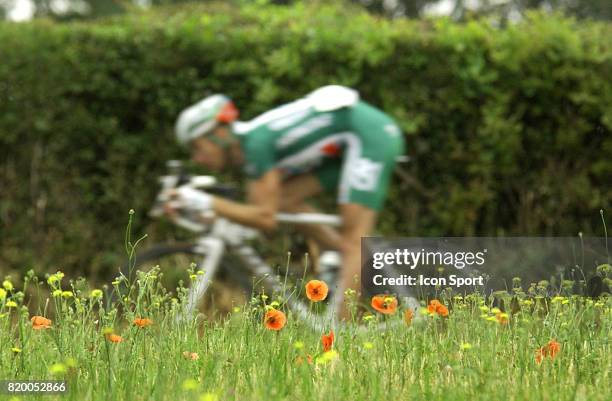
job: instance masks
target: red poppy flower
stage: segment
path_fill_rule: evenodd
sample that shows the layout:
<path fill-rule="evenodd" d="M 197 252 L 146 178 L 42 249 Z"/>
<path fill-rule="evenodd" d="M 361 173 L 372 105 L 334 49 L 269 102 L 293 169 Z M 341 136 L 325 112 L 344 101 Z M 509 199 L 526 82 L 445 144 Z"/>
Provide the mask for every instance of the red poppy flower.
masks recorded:
<path fill-rule="evenodd" d="M 432 314 L 437 314 L 442 317 L 447 317 L 449 314 L 448 308 L 445 306 L 439 301 L 435 299 L 430 301 L 429 305 L 427 307 L 428 312 Z"/>
<path fill-rule="evenodd" d="M 404 315 L 404 321 L 406 324 L 406 325 L 410 326 L 412 322 L 414 317 L 414 313 L 412 309 L 409 308 L 405 310 Z"/>
<path fill-rule="evenodd" d="M 398 301 L 395 297 L 387 295 L 379 295 L 372 297 L 371 306 L 377 311 L 384 314 L 394 314 L 396 311 L 398 305 Z"/>
<path fill-rule="evenodd" d="M 323 348 L 323 352 L 326 352 L 331 350 L 333 345 L 334 339 L 334 335 L 333 331 L 330 331 L 330 333 L 326 335 L 324 333 L 321 337 L 321 340 Z"/>
<path fill-rule="evenodd" d="M 122 337 L 116 334 L 112 333 L 107 335 L 106 336 L 107 340 L 113 343 L 119 343 L 123 341 L 124 341 Z"/>
<path fill-rule="evenodd" d="M 553 339 L 553 340 L 549 341 L 545 346 L 541 347 L 536 350 L 536 355 L 535 357 L 536 363 L 540 364 L 546 357 L 551 357 L 549 358 L 554 359 L 559 352 L 561 347 L 560 343 Z"/>
<path fill-rule="evenodd" d="M 52 320 L 46 318 L 41 316 L 34 316 L 31 318 L 32 326 L 33 330 L 38 330 L 51 328 Z"/>
<path fill-rule="evenodd" d="M 140 328 L 144 328 L 152 324 L 154 322 L 150 319 L 146 318 L 136 318 L 133 323 L 135 325 L 139 327 Z"/>
<path fill-rule="evenodd" d="M 267 311 L 264 318 L 264 323 L 266 328 L 270 330 L 279 331 L 285 326 L 286 322 L 286 318 L 285 314 L 281 311 L 274 309 L 270 309 L 272 310 Z"/>
<path fill-rule="evenodd" d="M 307 298 L 313 302 L 318 302 L 323 300 L 327 297 L 328 293 L 328 287 L 326 283 L 322 281 L 318 280 L 310 280 L 305 286 Z"/>

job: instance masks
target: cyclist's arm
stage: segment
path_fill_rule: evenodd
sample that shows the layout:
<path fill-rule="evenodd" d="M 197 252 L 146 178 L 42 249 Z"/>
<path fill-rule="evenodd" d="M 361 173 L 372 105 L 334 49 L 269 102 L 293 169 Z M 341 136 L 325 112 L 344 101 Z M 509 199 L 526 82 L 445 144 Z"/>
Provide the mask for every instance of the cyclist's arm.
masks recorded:
<path fill-rule="evenodd" d="M 264 230 L 274 230 L 277 225 L 276 216 L 279 206 L 279 202 L 281 183 L 281 175 L 279 169 L 271 169 L 258 179 L 249 182 L 248 187 L 248 204 L 241 203 L 218 197 L 214 197 L 213 210 L 219 215 L 235 222 Z"/>

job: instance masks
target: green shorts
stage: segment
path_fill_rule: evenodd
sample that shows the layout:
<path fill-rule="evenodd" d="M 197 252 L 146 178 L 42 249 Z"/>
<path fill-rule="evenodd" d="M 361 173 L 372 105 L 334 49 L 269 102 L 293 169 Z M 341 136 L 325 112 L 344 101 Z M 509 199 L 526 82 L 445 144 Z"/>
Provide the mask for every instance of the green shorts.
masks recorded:
<path fill-rule="evenodd" d="M 400 130 L 392 120 L 386 120 L 374 119 L 375 121 L 362 122 L 356 126 L 361 128 L 347 139 L 342 157 L 327 158 L 313 172 L 326 192 L 338 192 L 338 203 L 356 203 L 377 211 L 381 209 L 387 196 L 388 189 L 397 157 L 404 154 L 404 138 Z"/>

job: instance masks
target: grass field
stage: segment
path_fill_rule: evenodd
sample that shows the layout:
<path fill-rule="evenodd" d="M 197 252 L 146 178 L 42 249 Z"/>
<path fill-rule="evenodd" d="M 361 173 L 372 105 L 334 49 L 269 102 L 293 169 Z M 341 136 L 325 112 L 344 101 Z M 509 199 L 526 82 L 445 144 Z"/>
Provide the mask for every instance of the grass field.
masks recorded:
<path fill-rule="evenodd" d="M 0 379 L 66 379 L 69 390 L 65 395 L 0 396 L 6 399 L 117 400 L 540 400 L 611 400 L 612 349 L 610 344 L 612 300 L 575 297 L 532 297 L 522 294 L 506 301 L 506 312 L 493 308 L 479 295 L 445 298 L 410 313 L 391 298 L 382 298 L 384 314 L 373 310 L 357 323 L 334 328 L 334 339 L 324 338 L 328 351 L 323 353 L 322 332 L 315 332 L 286 311 L 286 320 L 264 321 L 264 315 L 274 308 L 283 311 L 283 305 L 272 294 L 236 308 L 225 320 L 208 321 L 201 316 L 189 322 L 177 323 L 183 292 L 173 299 L 159 287 L 157 271 L 140 274 L 128 298 L 110 304 L 106 293 L 87 287 L 85 281 L 71 282 L 59 272 L 40 280 L 30 273 L 21 284 L 5 281 L 0 292 Z M 36 296 L 44 298 L 42 303 L 27 305 Z M 385 330 L 376 329 L 378 322 L 388 322 Z M 36 316 L 48 316 L 51 321 Z"/>

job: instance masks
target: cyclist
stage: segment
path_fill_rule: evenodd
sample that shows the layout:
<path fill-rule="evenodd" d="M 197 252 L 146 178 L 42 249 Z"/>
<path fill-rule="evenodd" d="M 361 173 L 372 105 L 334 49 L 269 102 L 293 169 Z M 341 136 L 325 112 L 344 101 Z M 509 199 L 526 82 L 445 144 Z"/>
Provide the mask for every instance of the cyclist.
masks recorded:
<path fill-rule="evenodd" d="M 343 224 L 339 231 L 323 226 L 301 226 L 302 230 L 321 244 L 322 248 L 339 250 L 342 256 L 341 291 L 359 287 L 360 257 L 360 240 L 372 232 L 379 211 L 383 205 L 396 158 L 404 152 L 404 140 L 401 131 L 391 117 L 361 99 L 355 90 L 332 84 L 318 89 L 304 97 L 266 112 L 247 122 L 237 121 L 239 112 L 227 96 L 219 94 L 209 96 L 181 112 L 176 123 L 176 133 L 179 143 L 191 146 L 192 160 L 215 171 L 241 166 L 248 178 L 247 203 L 240 203 L 186 187 L 177 188 L 172 197 L 182 207 L 203 211 L 209 211 L 239 223 L 267 231 L 276 229 L 276 212 L 316 212 L 307 202 L 311 197 L 324 191 L 337 193 L 337 200 Z M 342 314 L 345 318 L 348 312 L 343 308 Z"/>

